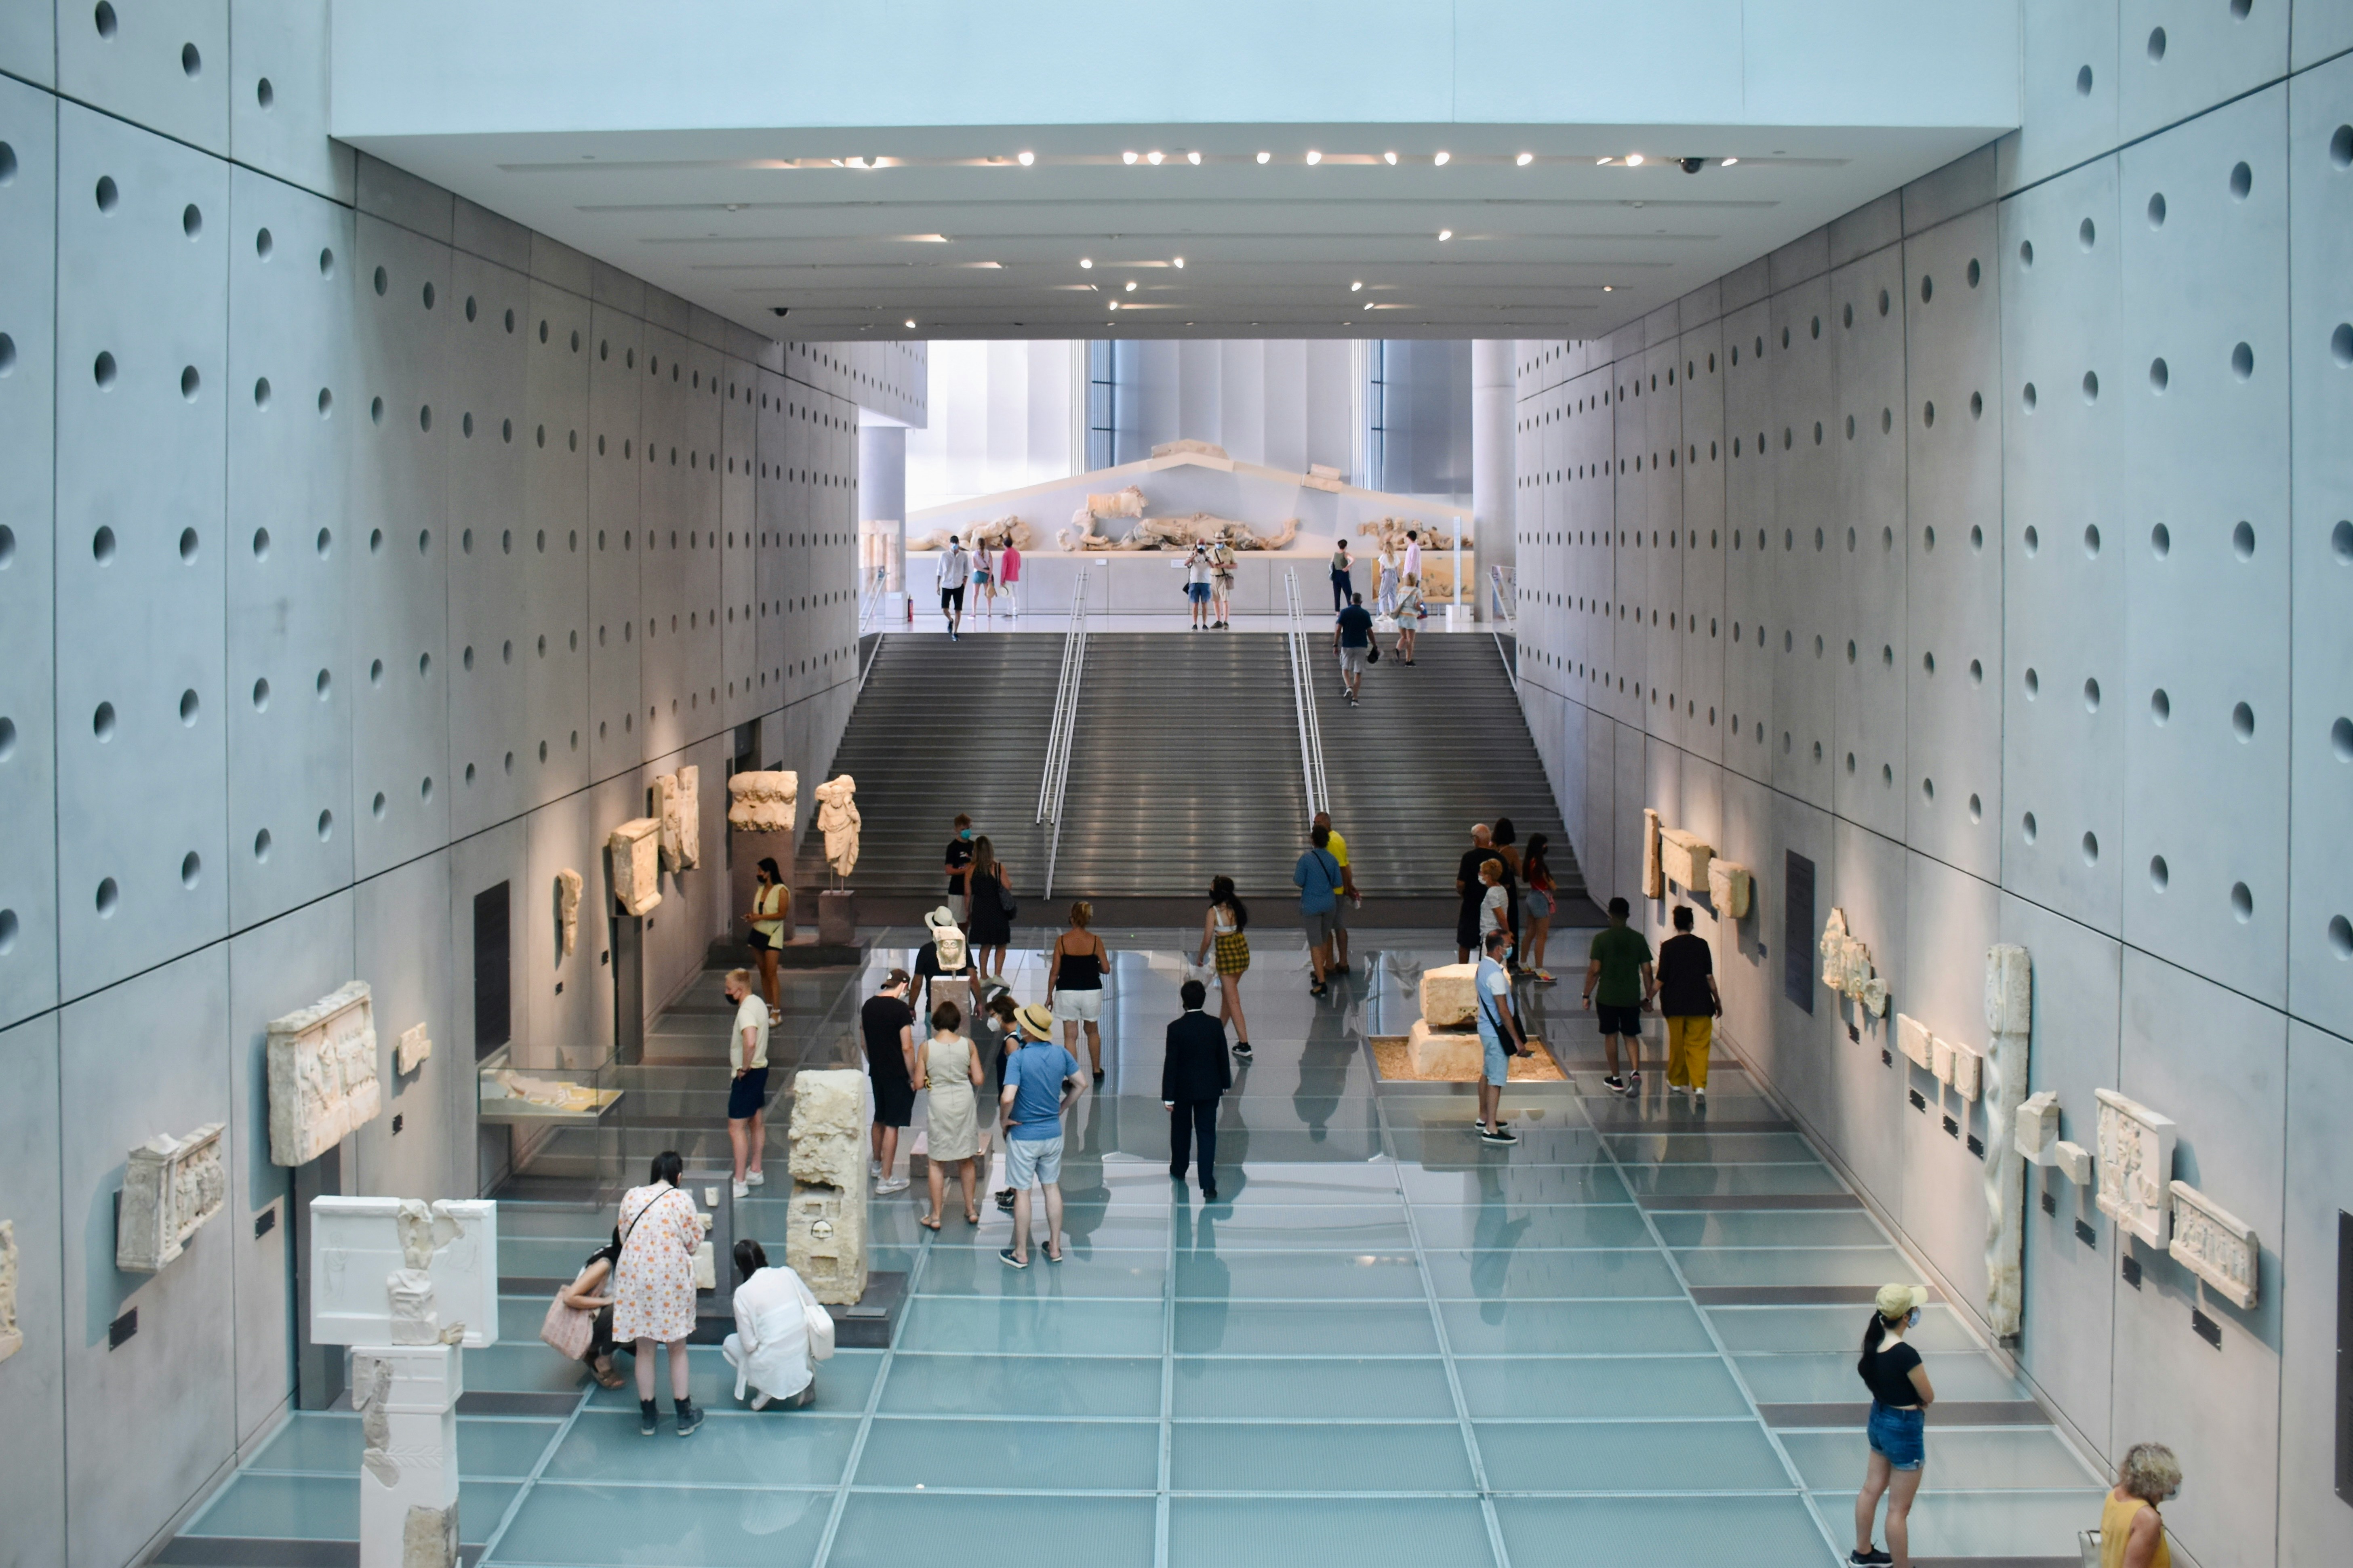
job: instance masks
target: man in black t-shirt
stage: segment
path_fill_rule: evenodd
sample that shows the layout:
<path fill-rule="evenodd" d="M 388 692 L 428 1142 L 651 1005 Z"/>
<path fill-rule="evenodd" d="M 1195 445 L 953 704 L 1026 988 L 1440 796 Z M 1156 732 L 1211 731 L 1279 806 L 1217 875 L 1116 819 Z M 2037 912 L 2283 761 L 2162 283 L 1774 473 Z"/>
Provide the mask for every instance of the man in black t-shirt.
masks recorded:
<path fill-rule="evenodd" d="M 899 1132 L 911 1122 L 914 1094 L 911 1074 L 914 1047 L 913 1012 L 906 1001 L 912 979 L 903 969 L 891 969 L 879 993 L 863 1004 L 859 1016 L 874 1098 L 871 1174 L 881 1179 L 875 1190 L 879 1194 L 902 1191 L 909 1185 L 907 1178 L 893 1176 Z"/>
<path fill-rule="evenodd" d="M 1361 594 L 1351 594 L 1349 604 L 1338 613 L 1334 636 L 1345 694 L 1351 706 L 1357 705 L 1361 680 L 1372 646 L 1372 616 L 1363 608 Z"/>
<path fill-rule="evenodd" d="M 951 839 L 944 855 L 944 868 L 950 906 L 960 927 L 968 927 L 968 873 L 974 856 L 971 827 L 972 821 L 968 815 L 960 814 L 955 818 L 955 837 Z"/>
<path fill-rule="evenodd" d="M 1672 915 L 1676 934 L 1661 944 L 1656 960 L 1657 1004 L 1664 1019 L 1668 1050 L 1667 1083 L 1670 1094 L 1690 1090 L 1697 1102 L 1704 1102 L 1714 1018 L 1722 1013 L 1721 999 L 1713 973 L 1710 945 L 1694 933 L 1694 912 L 1688 905 L 1678 905 Z"/>
<path fill-rule="evenodd" d="M 1496 858 L 1488 825 L 1476 823 L 1472 829 L 1473 847 L 1463 854 L 1458 868 L 1455 889 L 1461 900 L 1457 926 L 1458 963 L 1470 963 L 1473 952 L 1481 948 L 1480 910 L 1485 889 L 1480 875 L 1480 867 L 1487 858 Z"/>

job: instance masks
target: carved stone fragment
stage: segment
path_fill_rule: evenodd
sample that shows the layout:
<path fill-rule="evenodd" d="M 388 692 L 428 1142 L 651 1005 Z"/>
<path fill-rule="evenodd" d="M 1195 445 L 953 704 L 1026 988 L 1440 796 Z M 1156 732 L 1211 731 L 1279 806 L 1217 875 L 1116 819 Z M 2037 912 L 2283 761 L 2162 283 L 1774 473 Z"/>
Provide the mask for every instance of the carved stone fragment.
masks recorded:
<path fill-rule="evenodd" d="M 1654 900 L 1663 898 L 1665 890 L 1662 848 L 1662 825 L 1660 814 L 1646 807 L 1642 814 L 1642 828 L 1641 897 Z"/>
<path fill-rule="evenodd" d="M 867 1173 L 866 1125 L 864 1111 L 865 1074 L 855 1069 L 808 1069 L 796 1073 L 789 1134 L 791 1145 L 790 1168 L 796 1181 L 863 1191 Z"/>
<path fill-rule="evenodd" d="M 181 1139 L 161 1134 L 130 1152 L 127 1161 L 118 1225 L 116 1268 L 127 1272 L 155 1273 L 180 1256 L 189 1237 L 224 1206 L 227 1190 L 220 1142 L 225 1124 L 215 1122 L 198 1128 Z"/>
<path fill-rule="evenodd" d="M 397 1075 L 406 1076 L 416 1071 L 432 1055 L 432 1044 L 426 1023 L 420 1022 L 400 1034 L 396 1046 L 396 1070 Z"/>
<path fill-rule="evenodd" d="M 2047 1166 L 2054 1163 L 2053 1150 L 2060 1124 L 2060 1109 L 2055 1091 L 2045 1089 L 2022 1100 L 2015 1115 L 2015 1142 L 2019 1154 L 2030 1163 Z"/>
<path fill-rule="evenodd" d="M 23 1337 L 17 1321 L 18 1254 L 12 1220 L 0 1220 L 0 1362 L 4 1362 L 22 1348 Z"/>
<path fill-rule="evenodd" d="M 686 763 L 673 773 L 656 776 L 654 784 L 662 864 L 674 873 L 700 866 L 699 767 Z"/>
<path fill-rule="evenodd" d="M 1941 1085 L 1951 1086 L 1955 1079 L 1954 1048 L 1951 1043 L 1939 1037 L 1931 1037 L 1931 1073 Z"/>
<path fill-rule="evenodd" d="M 1408 1061 L 1415 1076 L 1431 1079 L 1467 1079 L 1478 1077 L 1482 1068 L 1482 1044 L 1476 1030 L 1434 1028 L 1427 1018 L 1414 1022 L 1408 1036 Z"/>
<path fill-rule="evenodd" d="M 1982 1093 L 1985 1056 L 1978 1047 L 1965 1041 L 1955 1041 L 1950 1044 L 1952 1074 L 1950 1084 L 1966 1100 L 1977 1101 Z"/>
<path fill-rule="evenodd" d="M 2065 1140 L 2054 1140 L 2052 1146 L 2052 1163 L 2067 1181 L 2078 1186 L 2090 1186 L 2093 1180 L 2093 1157 L 2090 1151 L 2079 1144 Z"/>
<path fill-rule="evenodd" d="M 1708 869 L 1714 856 L 1714 847 L 1688 831 L 1673 828 L 1661 828 L 1660 833 L 1662 872 L 1667 882 L 1695 891 L 1709 887 Z"/>
<path fill-rule="evenodd" d="M 794 826 L 798 791 L 797 773 L 791 771 L 744 771 L 731 775 L 728 780 L 730 801 L 728 821 L 734 831 L 790 833 Z"/>
<path fill-rule="evenodd" d="M 2210 1288 L 2242 1310 L 2253 1308 L 2257 1301 L 2259 1242 L 2253 1229 L 2192 1186 L 2175 1179 L 2170 1184 L 2174 1232 L 2168 1249 L 2170 1256 L 2205 1281 Z"/>
<path fill-rule="evenodd" d="M 790 1136 L 794 1188 L 787 1210 L 786 1262 L 798 1272 L 819 1301 L 836 1305 L 854 1303 L 864 1294 L 868 1272 L 868 1177 L 864 1110 L 865 1075 L 855 1069 L 811 1069 L 796 1074 Z"/>
<path fill-rule="evenodd" d="M 825 852 L 829 866 L 837 877 L 849 877 L 859 858 L 861 818 L 854 801 L 856 784 L 853 776 L 841 773 L 817 787 L 814 793 L 819 804 L 817 825 L 825 837 Z"/>
<path fill-rule="evenodd" d="M 646 914 L 660 903 L 659 877 L 659 820 L 654 817 L 643 817 L 626 821 L 613 830 L 607 841 L 615 900 L 625 912 L 635 917 Z"/>
<path fill-rule="evenodd" d="M 2094 1089 L 2098 1105 L 2096 1146 L 2097 1166 L 2096 1207 L 2153 1247 L 2167 1247 L 2170 1235 L 2170 1184 L 2177 1125 L 2173 1120 L 2106 1088 Z"/>
<path fill-rule="evenodd" d="M 1747 868 L 1738 863 L 1712 858 L 1707 868 L 1707 886 L 1711 902 L 1719 917 L 1736 921 L 1746 918 L 1750 909 L 1753 889 L 1753 875 Z"/>
<path fill-rule="evenodd" d="M 1924 1024 L 1899 1012 L 1896 1016 L 1896 1039 L 1899 1051 L 1905 1058 L 1924 1069 L 1934 1071 L 1933 1037 Z"/>
<path fill-rule="evenodd" d="M 268 1052 L 271 1161 L 277 1164 L 295 1167 L 308 1163 L 380 1114 L 382 1104 L 371 989 L 365 982 L 353 981 L 308 1007 L 272 1021 L 269 1026 Z"/>
<path fill-rule="evenodd" d="M 852 1305 L 864 1295 L 868 1278 L 868 1210 L 863 1182 L 854 1190 L 796 1182 L 787 1212 L 786 1262 L 800 1277 L 818 1301 L 828 1305 Z"/>
<path fill-rule="evenodd" d="M 1477 1008 L 1474 984 L 1478 965 L 1474 963 L 1434 965 L 1423 970 L 1419 987 L 1422 1022 L 1436 1029 L 1448 1029 L 1472 1024 Z"/>
<path fill-rule="evenodd" d="M 1868 946 L 1850 934 L 1842 909 L 1833 907 L 1818 946 L 1825 960 L 1821 979 L 1827 987 L 1856 1003 L 1873 1016 L 1884 1017 L 1889 995 L 1884 982 L 1877 975 Z M 1923 1067 L 1933 1067 L 1933 1058 L 1914 1058 Z"/>
<path fill-rule="evenodd" d="M 2026 948 L 2000 943 L 1988 951 L 1985 994 L 1986 1023 L 1992 1039 L 1978 1073 L 1985 1107 L 1985 1168 L 1984 1178 L 1988 1321 L 1997 1337 L 2011 1338 L 2020 1332 L 2022 1295 L 2022 1253 L 2024 1235 L 2024 1167 L 2011 1156 L 2010 1141 L 2018 1128 L 2018 1110 L 2027 1092 L 2031 1018 L 2031 964 Z"/>
<path fill-rule="evenodd" d="M 559 935 L 559 960 L 572 955 L 576 946 L 579 910 L 585 882 L 580 873 L 574 869 L 565 868 L 558 871 L 555 881 L 556 908 Z"/>

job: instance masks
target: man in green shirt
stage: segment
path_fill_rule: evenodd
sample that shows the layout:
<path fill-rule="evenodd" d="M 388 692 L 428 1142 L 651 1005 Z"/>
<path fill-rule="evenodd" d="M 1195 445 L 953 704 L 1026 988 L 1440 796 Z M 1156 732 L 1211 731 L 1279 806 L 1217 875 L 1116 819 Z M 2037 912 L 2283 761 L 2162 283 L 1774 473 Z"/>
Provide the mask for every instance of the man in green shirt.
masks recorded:
<path fill-rule="evenodd" d="M 1639 1043 L 1642 1013 L 1648 1009 L 1656 989 L 1651 950 L 1643 935 L 1628 925 L 1630 908 L 1626 899 L 1613 897 L 1608 907 L 1611 925 L 1592 939 L 1582 1004 L 1597 1007 L 1609 1069 L 1604 1085 L 1613 1092 L 1641 1093 Z M 1619 1075 L 1618 1037 L 1622 1035 L 1626 1039 L 1629 1072 L 1623 1079 Z"/>

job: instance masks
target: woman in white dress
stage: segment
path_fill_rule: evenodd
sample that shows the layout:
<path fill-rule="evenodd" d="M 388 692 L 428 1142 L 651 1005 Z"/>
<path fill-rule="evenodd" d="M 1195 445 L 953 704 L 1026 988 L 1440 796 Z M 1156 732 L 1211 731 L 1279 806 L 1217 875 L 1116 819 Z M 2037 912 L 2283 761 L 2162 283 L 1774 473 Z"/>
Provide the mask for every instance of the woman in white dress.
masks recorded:
<path fill-rule="evenodd" d="M 681 1436 L 691 1435 L 702 1422 L 702 1413 L 690 1403 L 687 1342 L 695 1324 L 694 1257 L 705 1236 L 692 1198 L 680 1188 L 684 1165 L 679 1152 L 668 1150 L 653 1159 L 649 1184 L 626 1193 L 620 1205 L 621 1250 L 613 1272 L 614 1340 L 635 1344 L 636 1378 L 641 1413 L 641 1435 L 653 1436 L 658 1430 L 658 1408 L 654 1396 L 656 1343 L 669 1348 L 670 1383 Z"/>
<path fill-rule="evenodd" d="M 1398 556 L 1392 543 L 1384 542 L 1379 549 L 1376 613 L 1384 616 L 1394 616 L 1399 582 Z"/>
<path fill-rule="evenodd" d="M 732 1254 L 739 1280 L 733 1296 L 736 1330 L 723 1342 L 723 1355 L 737 1373 L 733 1394 L 756 1412 L 774 1403 L 789 1409 L 804 1408 L 814 1401 L 814 1361 L 831 1355 L 830 1332 L 811 1342 L 812 1313 L 825 1312 L 795 1270 L 770 1265 L 760 1242 L 747 1238 L 736 1241 Z"/>
<path fill-rule="evenodd" d="M 940 1230 L 944 1203 L 946 1166 L 957 1167 L 967 1224 L 978 1224 L 976 1202 L 979 1142 L 976 1093 L 986 1082 L 981 1058 L 970 1039 L 956 1033 L 963 1020 L 958 1005 L 944 1001 L 933 1013 L 934 1033 L 917 1053 L 914 1088 L 928 1090 L 926 1139 L 930 1213 L 920 1221 L 927 1229 Z"/>

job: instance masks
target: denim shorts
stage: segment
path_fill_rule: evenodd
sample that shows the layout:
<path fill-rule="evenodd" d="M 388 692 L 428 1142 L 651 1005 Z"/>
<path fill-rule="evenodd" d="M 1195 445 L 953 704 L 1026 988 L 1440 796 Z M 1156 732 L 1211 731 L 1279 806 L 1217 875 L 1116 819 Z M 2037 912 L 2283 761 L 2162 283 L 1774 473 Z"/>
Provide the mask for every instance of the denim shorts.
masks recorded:
<path fill-rule="evenodd" d="M 1873 1399 L 1867 1425 L 1867 1440 L 1872 1452 L 1886 1457 L 1894 1470 L 1909 1471 L 1921 1469 L 1925 1463 L 1925 1412 L 1918 1407 L 1906 1409 L 1892 1407 Z"/>
<path fill-rule="evenodd" d="M 1482 1050 L 1482 1079 L 1488 1085 L 1500 1088 L 1507 1084 L 1509 1058 L 1499 1038 L 1482 1027 L 1481 1031 Z"/>
<path fill-rule="evenodd" d="M 1008 1136 L 1005 1142 L 1007 1179 L 1009 1186 L 1019 1192 L 1040 1184 L 1058 1184 L 1064 1141 L 1060 1134 L 1047 1139 L 1028 1139 Z"/>

